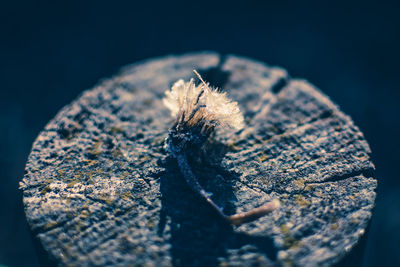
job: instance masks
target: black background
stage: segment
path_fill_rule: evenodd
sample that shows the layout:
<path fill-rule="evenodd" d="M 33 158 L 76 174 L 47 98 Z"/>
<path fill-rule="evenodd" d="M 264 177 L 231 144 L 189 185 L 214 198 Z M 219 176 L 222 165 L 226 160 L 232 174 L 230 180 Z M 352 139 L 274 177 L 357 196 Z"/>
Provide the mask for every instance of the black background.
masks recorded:
<path fill-rule="evenodd" d="M 258 1 L 224 2 L 215 0 L 211 2 L 199 1 L 174 2 L 134 1 L 82 1 L 75 3 L 68 1 L 10 1 L 0 4 L 0 236 L 0 263 L 12 266 L 36 266 L 38 261 L 24 216 L 21 193 L 18 189 L 18 182 L 23 177 L 24 165 L 35 137 L 60 108 L 69 103 L 82 91 L 91 87 L 100 79 L 114 74 L 122 66 L 139 60 L 167 54 L 204 50 L 213 50 L 223 53 L 234 53 L 286 68 L 292 76 L 306 78 L 328 95 L 349 115 L 362 130 L 370 144 L 379 182 L 376 206 L 368 238 L 364 262 L 364 266 L 400 266 L 399 244 L 400 238 L 400 182 L 398 178 L 400 123 L 398 79 L 400 54 L 399 47 L 400 8 L 396 1 L 387 2 L 351 1 L 340 3 L 336 1 L 305 2 L 301 1 Z"/>

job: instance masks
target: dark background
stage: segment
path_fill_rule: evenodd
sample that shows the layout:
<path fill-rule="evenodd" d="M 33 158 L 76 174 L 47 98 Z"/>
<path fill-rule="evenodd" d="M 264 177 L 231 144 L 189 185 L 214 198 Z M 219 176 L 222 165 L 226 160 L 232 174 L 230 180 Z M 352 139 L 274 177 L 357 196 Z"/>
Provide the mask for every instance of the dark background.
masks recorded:
<path fill-rule="evenodd" d="M 198 1 L 175 2 L 131 1 L 84 1 L 74 4 L 70 1 L 10 1 L 0 4 L 0 218 L 0 264 L 15 266 L 36 266 L 38 261 L 24 216 L 21 193 L 18 189 L 18 183 L 24 172 L 24 165 L 35 137 L 60 108 L 69 103 L 82 91 L 91 87 L 100 79 L 114 74 L 122 66 L 139 60 L 167 54 L 203 50 L 212 50 L 246 56 L 288 69 L 292 76 L 306 78 L 328 95 L 341 107 L 343 111 L 351 116 L 364 133 L 372 148 L 377 177 L 379 181 L 376 206 L 368 238 L 364 262 L 364 266 L 400 266 L 399 246 L 400 236 L 400 180 L 398 174 L 400 123 L 398 79 L 400 54 L 399 50 L 399 5 L 394 1 L 389 2 L 349 1 L 342 3 L 331 1 L 306 2 L 302 1 L 261 1 L 221 2 L 216 0 L 212 2 Z"/>

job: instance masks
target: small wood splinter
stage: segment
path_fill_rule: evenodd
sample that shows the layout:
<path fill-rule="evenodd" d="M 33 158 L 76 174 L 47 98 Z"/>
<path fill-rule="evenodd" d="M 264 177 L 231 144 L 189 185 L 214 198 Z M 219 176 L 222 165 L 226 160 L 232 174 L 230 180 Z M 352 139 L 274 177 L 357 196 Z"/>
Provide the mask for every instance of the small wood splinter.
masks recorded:
<path fill-rule="evenodd" d="M 165 92 L 166 96 L 162 101 L 168 109 L 169 108 L 173 117 L 177 118 L 173 126 L 170 128 L 168 137 L 166 141 L 166 148 L 176 159 L 180 169 L 189 187 L 211 206 L 223 219 L 233 225 L 239 225 L 253 221 L 277 209 L 280 205 L 279 200 L 274 200 L 250 211 L 229 216 L 224 214 L 221 208 L 218 207 L 199 183 L 188 162 L 187 155 L 187 151 L 200 148 L 207 140 L 217 127 L 229 127 L 240 131 L 244 126 L 244 119 L 237 103 L 230 100 L 225 93 L 218 92 L 217 90 L 210 87 L 202 78 L 198 72 L 193 70 L 203 84 L 196 86 L 193 79 L 186 83 L 182 79 L 175 82 L 171 89 Z"/>

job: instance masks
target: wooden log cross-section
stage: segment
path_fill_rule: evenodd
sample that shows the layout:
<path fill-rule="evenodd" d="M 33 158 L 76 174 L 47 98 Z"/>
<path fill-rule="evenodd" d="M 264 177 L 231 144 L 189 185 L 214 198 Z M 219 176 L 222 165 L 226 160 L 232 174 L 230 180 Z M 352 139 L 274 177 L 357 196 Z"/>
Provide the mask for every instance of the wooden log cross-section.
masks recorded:
<path fill-rule="evenodd" d="M 152 59 L 126 67 L 117 75 L 84 92 L 74 101 L 65 107 L 48 124 L 35 141 L 26 166 L 26 174 L 21 182 L 26 218 L 43 254 L 46 264 L 88 266 L 96 265 L 179 266 L 269 266 L 328 266 L 342 262 L 355 251 L 367 228 L 374 204 L 377 182 L 373 175 L 374 167 L 370 160 L 370 149 L 362 134 L 352 120 L 308 81 L 290 78 L 285 70 L 237 56 L 222 56 L 211 51 Z M 227 215 L 247 211 L 278 198 L 282 207 L 255 221 L 236 227 L 226 227 L 187 186 L 174 159 L 164 151 L 164 141 L 173 122 L 170 113 L 162 103 L 163 94 L 178 79 L 188 80 L 194 77 L 193 69 L 197 69 L 205 80 L 227 92 L 229 97 L 238 102 L 247 126 L 239 132 L 221 133 L 215 136 L 198 156 L 190 161 L 193 171 L 206 191 L 212 193 L 212 199 Z"/>

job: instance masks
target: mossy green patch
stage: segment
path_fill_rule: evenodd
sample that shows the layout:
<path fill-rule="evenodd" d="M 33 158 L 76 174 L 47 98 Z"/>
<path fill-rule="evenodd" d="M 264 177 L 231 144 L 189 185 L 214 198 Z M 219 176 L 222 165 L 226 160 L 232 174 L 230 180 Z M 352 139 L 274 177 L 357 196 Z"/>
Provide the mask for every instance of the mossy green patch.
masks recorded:
<path fill-rule="evenodd" d="M 305 183 L 304 179 L 297 179 L 298 180 L 294 180 L 292 183 L 299 189 L 300 189 L 304 188 L 305 184 Z"/>
<path fill-rule="evenodd" d="M 110 129 L 113 134 L 123 133 L 124 131 L 121 127 L 117 126 L 112 126 Z"/>
<path fill-rule="evenodd" d="M 122 199 L 127 200 L 133 197 L 131 192 L 129 191 L 126 192 L 121 195 Z"/>
<path fill-rule="evenodd" d="M 122 179 L 126 179 L 124 178 L 128 177 L 129 173 L 128 171 L 124 171 L 120 177 Z"/>
<path fill-rule="evenodd" d="M 77 179 L 81 180 L 84 176 L 82 172 L 79 171 L 74 174 L 74 178 Z"/>
<path fill-rule="evenodd" d="M 304 207 L 305 207 L 311 204 L 312 203 L 303 196 L 304 195 L 296 194 L 294 198 L 295 201 L 297 205 Z"/>
<path fill-rule="evenodd" d="M 78 180 L 74 180 L 72 181 L 67 184 L 67 188 L 71 188 L 72 187 L 76 184 L 80 182 Z"/>
<path fill-rule="evenodd" d="M 296 239 L 291 236 L 288 236 L 284 238 L 284 246 L 290 249 L 293 249 L 300 246 L 300 241 Z"/>
<path fill-rule="evenodd" d="M 42 195 L 47 194 L 45 193 L 51 192 L 51 189 L 49 185 L 46 185 L 46 186 L 42 188 L 40 192 L 41 192 Z"/>
<path fill-rule="evenodd" d="M 268 156 L 264 154 L 261 155 L 261 156 L 257 158 L 257 161 L 261 163 L 262 162 L 266 161 L 268 158 Z"/>
<path fill-rule="evenodd" d="M 54 221 L 52 221 L 48 222 L 47 224 L 45 224 L 43 228 L 46 230 L 47 230 L 56 226 L 57 224 L 58 226 L 58 222 Z"/>
<path fill-rule="evenodd" d="M 58 169 L 57 172 L 57 177 L 60 179 L 65 175 L 65 171 L 61 169 Z"/>
<path fill-rule="evenodd" d="M 282 224 L 280 227 L 280 229 L 282 233 L 282 234 L 287 235 L 290 233 L 290 229 L 289 228 L 286 224 Z"/>
<path fill-rule="evenodd" d="M 315 184 L 307 184 L 304 188 L 304 190 L 309 191 L 311 191 L 316 187 L 318 186 Z"/>

